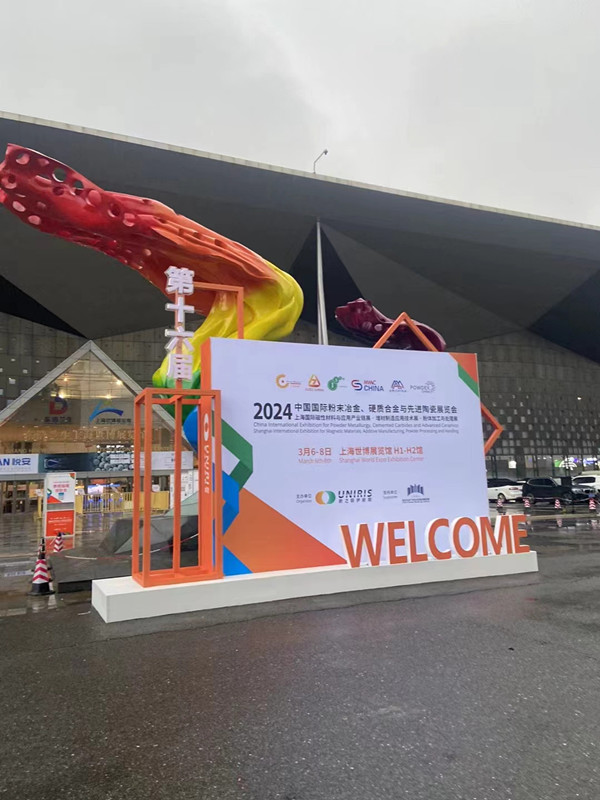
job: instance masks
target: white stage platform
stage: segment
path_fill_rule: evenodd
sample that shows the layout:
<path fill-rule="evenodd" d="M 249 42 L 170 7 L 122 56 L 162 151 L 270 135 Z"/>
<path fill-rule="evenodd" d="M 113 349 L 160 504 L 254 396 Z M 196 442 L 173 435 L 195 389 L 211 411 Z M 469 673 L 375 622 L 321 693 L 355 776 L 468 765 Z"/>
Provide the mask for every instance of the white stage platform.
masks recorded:
<path fill-rule="evenodd" d="M 229 577 L 223 579 L 142 589 L 130 576 L 94 581 L 92 585 L 92 605 L 106 623 L 212 609 L 270 602 L 296 598 L 420 584 L 537 572 L 537 554 L 532 551 L 527 553 L 499 555 L 358 568 L 333 567 L 262 573 Z"/>

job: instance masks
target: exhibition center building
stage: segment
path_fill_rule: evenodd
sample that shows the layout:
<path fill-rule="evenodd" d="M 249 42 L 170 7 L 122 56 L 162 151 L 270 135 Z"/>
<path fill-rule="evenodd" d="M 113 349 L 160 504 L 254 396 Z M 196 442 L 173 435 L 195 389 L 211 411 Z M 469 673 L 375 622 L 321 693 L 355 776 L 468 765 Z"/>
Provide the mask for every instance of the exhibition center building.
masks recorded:
<path fill-rule="evenodd" d="M 505 429 L 487 458 L 488 476 L 514 478 L 567 475 L 600 468 L 600 337 L 597 330 L 600 301 L 600 228 L 458 203 L 205 153 L 51 122 L 2 114 L 0 118 L 0 151 L 14 143 L 70 165 L 103 189 L 158 201 L 227 238 L 239 242 L 296 279 L 304 294 L 304 310 L 289 340 L 317 344 L 317 219 L 321 230 L 324 300 L 330 346 L 361 346 L 337 323 L 335 309 L 359 298 L 369 300 L 383 314 L 393 320 L 403 311 L 442 334 L 450 351 L 478 354 L 481 399 Z M 134 270 L 105 254 L 41 233 L 0 208 L 0 514 L 33 511 L 47 470 L 76 472 L 83 504 L 116 511 L 115 502 L 128 503 L 132 473 L 133 399 L 141 387 L 147 387 L 165 355 L 165 329 L 174 323 L 161 291 Z M 156 413 L 152 447 L 161 455 L 153 466 L 157 499 L 169 491 L 174 428 L 168 414 Z"/>

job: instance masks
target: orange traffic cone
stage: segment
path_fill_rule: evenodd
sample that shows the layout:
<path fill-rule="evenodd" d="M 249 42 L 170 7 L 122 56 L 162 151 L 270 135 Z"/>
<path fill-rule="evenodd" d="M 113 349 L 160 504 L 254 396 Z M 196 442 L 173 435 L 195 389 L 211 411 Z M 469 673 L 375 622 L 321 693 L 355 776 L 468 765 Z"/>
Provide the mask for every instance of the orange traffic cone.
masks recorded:
<path fill-rule="evenodd" d="M 524 507 L 524 509 L 528 511 L 530 509 L 531 505 L 530 501 L 528 497 L 525 497 L 523 501 Z"/>
<path fill-rule="evenodd" d="M 555 501 L 554 506 L 556 510 L 560 510 L 562 509 L 561 500 L 558 498 L 556 498 Z"/>
<path fill-rule="evenodd" d="M 36 596 L 54 594 L 54 590 L 50 589 L 50 578 L 49 571 L 46 559 L 45 543 L 43 541 L 39 549 L 34 571 L 31 590 L 29 594 Z"/>
<path fill-rule="evenodd" d="M 592 511 L 596 511 L 597 507 L 596 499 L 594 496 L 590 496 L 589 501 L 589 510 Z"/>
<path fill-rule="evenodd" d="M 61 552 L 64 549 L 63 536 L 62 532 L 57 532 L 54 542 L 54 552 L 57 553 Z"/>

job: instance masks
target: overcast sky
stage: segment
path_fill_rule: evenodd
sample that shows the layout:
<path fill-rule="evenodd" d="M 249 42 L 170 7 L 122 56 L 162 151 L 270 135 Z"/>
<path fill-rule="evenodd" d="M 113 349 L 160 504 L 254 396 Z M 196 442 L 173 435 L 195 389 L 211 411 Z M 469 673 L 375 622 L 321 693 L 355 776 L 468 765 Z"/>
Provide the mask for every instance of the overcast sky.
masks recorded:
<path fill-rule="evenodd" d="M 331 153 L 319 163 L 322 173 L 416 192 L 600 225 L 600 120 L 598 80 L 600 73 L 600 2 L 594 0 L 103 0 L 33 0 L 3 5 L 0 57 L 0 107 L 6 111 L 78 124 L 308 171 L 323 146 Z"/>

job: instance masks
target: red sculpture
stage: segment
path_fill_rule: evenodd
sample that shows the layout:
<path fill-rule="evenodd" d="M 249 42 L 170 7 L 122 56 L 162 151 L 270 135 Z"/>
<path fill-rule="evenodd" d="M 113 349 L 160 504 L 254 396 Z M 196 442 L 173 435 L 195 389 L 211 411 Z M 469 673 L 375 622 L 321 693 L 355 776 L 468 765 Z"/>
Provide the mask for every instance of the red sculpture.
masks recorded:
<path fill-rule="evenodd" d="M 85 177 L 62 163 L 29 149 L 10 144 L 7 149 L 4 162 L 0 166 L 0 203 L 25 222 L 41 231 L 100 251 L 137 270 L 163 292 L 165 285 L 165 270 L 172 264 L 193 269 L 198 281 L 237 286 L 241 285 L 250 290 L 277 281 L 273 271 L 266 261 L 250 250 L 180 215 L 157 201 L 103 190 Z M 202 290 L 189 298 L 200 314 L 209 314 L 216 293 Z"/>
<path fill-rule="evenodd" d="M 394 321 L 386 317 L 377 310 L 370 301 L 360 298 L 336 309 L 335 316 L 338 322 L 350 333 L 359 340 L 372 345 L 377 342 Z M 411 350 L 426 350 L 425 346 L 411 330 L 406 323 L 402 323 L 382 347 L 389 348 Z M 443 351 L 446 347 L 445 341 L 439 333 L 427 325 L 415 321 L 415 325 L 430 341 L 438 351 Z"/>

